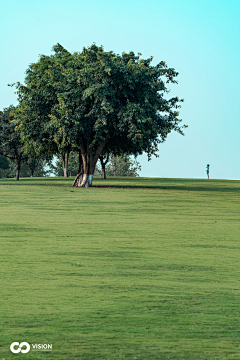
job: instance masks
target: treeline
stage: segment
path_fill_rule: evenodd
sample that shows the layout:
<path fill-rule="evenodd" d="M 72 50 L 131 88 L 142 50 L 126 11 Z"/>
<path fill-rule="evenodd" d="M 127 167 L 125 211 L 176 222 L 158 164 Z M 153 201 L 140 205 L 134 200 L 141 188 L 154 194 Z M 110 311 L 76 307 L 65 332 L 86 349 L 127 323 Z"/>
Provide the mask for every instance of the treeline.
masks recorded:
<path fill-rule="evenodd" d="M 42 159 L 24 159 L 21 165 L 19 177 L 34 177 L 32 176 L 41 177 L 48 176 L 50 175 L 50 171 L 48 170 L 47 161 L 46 161 Z M 13 161 L 1 155 L 0 156 L 0 178 L 13 178 L 16 176 L 17 168 L 17 164 Z"/>
<path fill-rule="evenodd" d="M 104 168 L 99 160 L 96 165 L 94 175 L 101 176 L 104 180 L 108 176 L 124 176 L 135 177 L 139 176 L 139 173 L 141 169 L 140 163 L 135 159 L 128 155 L 124 156 L 117 156 L 111 155 L 104 161 L 106 162 Z M 79 153 L 69 153 L 68 166 L 67 170 L 64 175 L 64 168 L 61 156 L 57 157 L 55 162 L 50 163 L 52 164 L 47 163 L 50 169 L 50 172 L 56 176 L 75 176 L 78 174 L 79 164 Z"/>
<path fill-rule="evenodd" d="M 78 174 L 79 163 L 78 158 L 79 157 L 78 153 L 70 153 L 69 158 L 67 171 L 64 172 L 64 166 L 60 155 L 51 160 L 35 159 L 30 158 L 22 160 L 19 175 L 18 173 L 18 178 L 33 177 L 60 176 L 70 177 L 75 176 Z M 129 156 L 111 156 L 103 169 L 101 166 L 100 160 L 96 165 L 94 175 L 96 176 L 100 176 L 105 179 L 109 176 L 121 176 L 138 177 L 141 169 L 140 163 L 135 159 L 133 159 Z M 14 161 L 10 160 L 6 157 L 0 155 L 0 178 L 15 178 L 18 166 Z"/>
<path fill-rule="evenodd" d="M 15 120 L 16 108 L 11 106 L 0 112 L 0 178 L 16 178 L 17 181 L 20 177 L 42 177 L 51 175 L 68 177 L 69 176 L 77 176 L 79 169 L 79 152 L 69 152 L 61 154 L 52 154 L 47 157 L 45 153 L 45 158 L 38 155 L 33 146 L 24 147 L 24 142 L 21 136 L 21 132 Z M 129 155 L 119 156 L 108 154 L 105 158 L 101 157 L 102 162 L 101 164 L 100 159 L 96 165 L 94 175 L 101 176 L 104 180 L 108 174 L 108 176 L 139 176 L 139 171 L 142 169 L 139 163 Z"/>

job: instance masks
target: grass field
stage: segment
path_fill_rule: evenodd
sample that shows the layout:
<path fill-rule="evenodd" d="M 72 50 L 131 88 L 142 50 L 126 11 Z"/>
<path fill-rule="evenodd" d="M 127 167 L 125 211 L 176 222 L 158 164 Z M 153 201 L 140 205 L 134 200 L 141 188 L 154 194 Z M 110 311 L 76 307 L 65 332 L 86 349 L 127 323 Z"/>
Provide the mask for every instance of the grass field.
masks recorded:
<path fill-rule="evenodd" d="M 54 178 L 0 180 L 1 303 L 0 310 L 0 360 L 19 359 L 47 360 L 80 359 L 84 360 L 163 359 L 185 360 L 220 359 L 240 359 L 240 181 L 122 178 L 105 180 L 95 179 L 92 188 L 71 188 L 72 179 Z M 11 342 L 35 344 L 52 344 L 52 351 L 31 351 L 26 354 L 12 354 L 9 349 Z"/>

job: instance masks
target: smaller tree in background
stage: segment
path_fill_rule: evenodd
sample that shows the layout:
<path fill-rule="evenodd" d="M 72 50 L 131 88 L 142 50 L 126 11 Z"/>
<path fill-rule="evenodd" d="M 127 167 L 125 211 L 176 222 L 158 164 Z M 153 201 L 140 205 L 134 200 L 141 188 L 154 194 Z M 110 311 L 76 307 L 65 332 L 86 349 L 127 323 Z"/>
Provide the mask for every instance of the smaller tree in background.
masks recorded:
<path fill-rule="evenodd" d="M 135 159 L 134 159 L 129 155 L 121 156 L 117 156 L 111 155 L 109 156 L 109 160 L 107 163 L 105 157 L 105 166 L 104 171 L 100 166 L 99 162 L 96 167 L 96 174 L 101 175 L 103 176 L 101 177 L 106 179 L 106 176 L 124 176 L 135 177 L 139 176 L 139 173 L 141 169 L 141 166 L 139 162 Z"/>
<path fill-rule="evenodd" d="M 20 177 L 34 177 L 32 176 L 39 177 L 44 177 L 49 175 L 49 171 L 47 169 L 47 161 L 43 159 L 39 159 L 29 158 L 22 161 L 22 163 L 20 173 Z"/>
<path fill-rule="evenodd" d="M 37 168 L 39 164 L 42 159 L 37 158 L 33 158 L 29 157 L 27 160 L 27 164 L 30 171 L 31 177 L 33 177 L 34 173 Z"/>
<path fill-rule="evenodd" d="M 68 172 L 68 176 L 75 176 L 78 174 L 79 164 L 79 154 L 76 152 L 70 152 L 68 155 L 68 164 L 67 168 Z M 56 176 L 64 176 L 66 177 L 64 173 L 64 166 L 62 156 L 61 154 L 60 154 L 55 157 L 54 165 L 53 162 L 50 167 L 51 167 L 51 172 Z"/>
<path fill-rule="evenodd" d="M 125 156 L 111 156 L 109 162 L 106 167 L 106 172 L 108 176 L 124 176 L 135 177 L 139 176 L 139 173 L 141 169 L 140 163 L 135 159 L 132 159 L 131 156 L 127 155 Z"/>
<path fill-rule="evenodd" d="M 102 174 L 102 179 L 106 179 L 106 166 L 109 160 L 109 158 L 110 154 L 108 152 L 107 154 L 103 155 L 105 154 L 100 155 L 99 158 L 101 164 Z"/>
<path fill-rule="evenodd" d="M 12 105 L 0 112 L 0 154 L 16 163 L 17 167 L 16 172 L 16 180 L 19 180 L 21 164 L 22 160 L 26 159 L 28 157 L 24 153 L 23 145 L 21 142 L 21 138 L 20 131 L 16 129 L 16 108 Z"/>
<path fill-rule="evenodd" d="M 24 144 L 22 142 L 20 130 L 17 126 L 18 108 L 11 106 L 7 108 L 0 112 L 0 152 L 1 156 L 0 167 L 0 177 L 14 177 L 14 171 L 16 174 L 16 180 L 19 180 L 19 177 L 33 177 L 34 172 L 36 176 L 45 176 L 49 173 L 46 170 L 46 160 L 38 156 L 32 143 Z"/>

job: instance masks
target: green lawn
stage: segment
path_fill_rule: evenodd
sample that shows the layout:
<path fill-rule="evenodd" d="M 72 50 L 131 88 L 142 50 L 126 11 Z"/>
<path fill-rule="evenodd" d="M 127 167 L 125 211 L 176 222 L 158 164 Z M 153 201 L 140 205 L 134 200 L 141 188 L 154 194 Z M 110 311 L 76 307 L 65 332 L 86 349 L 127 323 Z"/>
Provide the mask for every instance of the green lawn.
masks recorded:
<path fill-rule="evenodd" d="M 85 360 L 160 359 L 190 360 L 213 359 L 240 359 L 240 181 L 188 180 L 179 179 L 113 178 L 108 180 L 94 179 L 93 188 L 71 188 L 72 179 L 54 178 L 37 178 L 39 179 L 0 180 L 1 303 L 0 310 L 0 360 L 19 359 L 48 360 L 79 359 Z M 52 351 L 31 351 L 26 354 L 12 354 L 9 349 L 11 342 L 35 344 L 52 344 Z"/>

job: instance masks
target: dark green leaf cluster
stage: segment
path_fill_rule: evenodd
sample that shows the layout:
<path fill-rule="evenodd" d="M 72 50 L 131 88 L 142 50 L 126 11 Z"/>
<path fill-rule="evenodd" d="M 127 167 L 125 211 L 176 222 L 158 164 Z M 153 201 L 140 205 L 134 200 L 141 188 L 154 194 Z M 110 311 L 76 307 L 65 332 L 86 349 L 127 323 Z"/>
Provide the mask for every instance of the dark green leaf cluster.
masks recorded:
<path fill-rule="evenodd" d="M 24 158 L 23 152 L 23 145 L 21 142 L 21 135 L 19 130 L 16 130 L 17 121 L 16 116 L 16 109 L 14 106 L 10 106 L 2 111 L 0 111 L 0 154 L 8 158 L 9 159 L 17 162 Z"/>
<path fill-rule="evenodd" d="M 7 158 L 3 156 L 0 155 L 0 178 L 6 178 L 13 177 L 15 173 L 15 164 Z"/>

